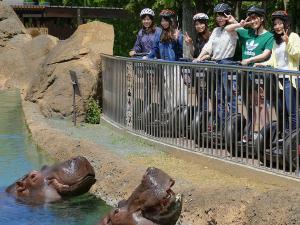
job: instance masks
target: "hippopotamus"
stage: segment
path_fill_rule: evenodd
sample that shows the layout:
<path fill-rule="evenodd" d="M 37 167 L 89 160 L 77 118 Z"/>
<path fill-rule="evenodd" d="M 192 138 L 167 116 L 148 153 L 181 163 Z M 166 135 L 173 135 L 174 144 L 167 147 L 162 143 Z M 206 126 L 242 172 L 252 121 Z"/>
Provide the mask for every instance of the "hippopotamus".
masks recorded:
<path fill-rule="evenodd" d="M 96 182 L 94 169 L 85 157 L 79 156 L 51 166 L 44 166 L 38 171 L 33 170 L 6 188 L 6 192 L 10 195 L 23 202 L 28 203 L 39 204 L 49 202 L 53 202 L 69 196 L 76 196 L 88 192 L 92 185 Z"/>
<path fill-rule="evenodd" d="M 168 174 L 157 168 L 149 167 L 143 177 L 141 182 L 128 199 L 120 201 L 117 208 L 113 209 L 109 214 L 102 219 L 99 225 L 175 225 L 181 213 L 182 207 L 182 199 L 180 194 L 176 195 L 171 188 L 176 183 Z"/>

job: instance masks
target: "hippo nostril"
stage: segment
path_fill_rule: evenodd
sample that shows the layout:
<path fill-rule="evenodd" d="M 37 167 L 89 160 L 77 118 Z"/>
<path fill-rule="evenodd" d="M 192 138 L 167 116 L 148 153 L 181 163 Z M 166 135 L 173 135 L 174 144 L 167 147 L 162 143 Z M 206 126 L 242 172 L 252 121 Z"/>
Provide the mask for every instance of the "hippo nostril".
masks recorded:
<path fill-rule="evenodd" d="M 119 213 L 120 210 L 118 208 L 114 210 L 114 214 L 115 214 Z"/>

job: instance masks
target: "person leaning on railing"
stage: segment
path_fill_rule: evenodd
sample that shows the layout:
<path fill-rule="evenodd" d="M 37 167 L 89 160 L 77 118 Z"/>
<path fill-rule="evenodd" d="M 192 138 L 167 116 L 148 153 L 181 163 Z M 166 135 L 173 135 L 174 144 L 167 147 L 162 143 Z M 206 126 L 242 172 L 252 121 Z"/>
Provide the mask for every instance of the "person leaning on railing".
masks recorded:
<path fill-rule="evenodd" d="M 176 14 L 174 10 L 165 9 L 160 12 L 162 32 L 156 36 L 155 42 L 150 54 L 149 54 L 148 58 L 153 58 L 157 57 L 159 59 L 171 61 L 178 61 L 179 58 L 182 58 L 183 54 L 183 36 L 181 32 L 179 30 L 177 26 Z"/>
<path fill-rule="evenodd" d="M 265 25 L 265 10 L 255 6 L 253 6 L 248 9 L 247 14 L 247 18 L 245 19 L 227 26 L 224 28 L 229 32 L 237 32 L 242 48 L 242 59 L 241 64 L 245 66 L 252 66 L 254 63 L 266 61 L 270 57 L 273 45 L 274 38 L 272 33 L 266 30 Z M 244 103 L 247 96 L 253 96 L 254 93 L 254 99 L 249 98 L 249 101 L 255 100 L 256 101 L 258 97 L 258 93 L 255 89 L 253 94 L 250 92 L 254 89 L 251 86 L 248 93 L 242 96 Z M 249 106 L 248 113 L 248 118 L 250 123 L 255 124 L 257 115 L 254 113 L 252 116 L 252 110 Z M 250 77 L 242 76 L 243 79 L 252 79 L 255 77 L 252 74 Z M 253 83 L 249 80 L 249 82 L 243 81 L 244 85 Z M 250 107 L 250 102 L 246 102 Z M 240 88 L 244 89 L 247 87 L 242 87 Z"/>
<path fill-rule="evenodd" d="M 253 6 L 248 9 L 247 13 L 247 17 L 245 20 L 241 20 L 238 24 L 237 22 L 227 26 L 225 29 L 229 32 L 237 32 L 237 33 L 242 45 L 242 58 L 241 65 L 252 65 L 257 62 L 262 62 L 266 60 L 270 57 L 273 45 L 274 37 L 273 39 L 273 34 L 265 29 L 265 10 L 257 7 Z"/>
<path fill-rule="evenodd" d="M 209 17 L 204 13 L 198 13 L 193 16 L 193 19 L 196 32 L 196 40 L 194 44 L 193 41 L 193 40 L 186 31 L 185 36 L 184 40 L 189 48 L 190 54 L 192 58 L 197 58 L 199 55 L 201 51 L 204 46 L 208 41 L 211 34 L 208 28 L 208 23 Z"/>
<path fill-rule="evenodd" d="M 195 42 L 193 40 L 186 31 L 184 38 L 185 42 L 189 49 L 191 59 L 192 58 L 197 58 L 202 50 L 204 46 L 208 41 L 211 34 L 211 33 L 208 28 L 208 23 L 209 17 L 204 13 L 198 13 L 193 16 L 194 26 L 196 31 L 196 35 Z M 203 76 L 201 79 L 200 77 L 199 70 L 197 73 L 195 69 L 190 68 L 189 70 L 190 72 L 189 77 L 187 74 L 184 78 L 185 82 L 188 86 L 191 85 L 196 88 L 195 89 L 195 93 L 200 105 L 200 99 L 203 100 L 201 104 L 206 111 L 207 107 L 207 100 L 204 89 L 200 88 L 202 82 Z M 200 93 L 202 93 L 201 97 Z"/>
<path fill-rule="evenodd" d="M 214 13 L 216 13 L 216 21 L 217 27 L 213 31 L 208 41 L 204 46 L 201 51 L 200 55 L 193 62 L 208 60 L 215 60 L 232 59 L 234 55 L 236 47 L 237 41 L 237 35 L 235 31 L 227 32 L 226 27 L 229 26 L 232 21 L 228 19 L 227 15 L 231 15 L 231 8 L 228 4 L 223 3 L 216 5 L 214 9 Z"/>
<path fill-rule="evenodd" d="M 155 14 L 153 10 L 148 8 L 144 8 L 140 13 L 140 17 L 142 21 L 142 29 L 138 32 L 137 39 L 132 50 L 128 53 L 131 57 L 136 55 L 136 53 L 149 53 L 153 47 L 154 41 L 155 41 L 155 37 L 160 35 L 161 33 L 161 28 L 155 26 L 154 22 L 154 18 Z"/>
<path fill-rule="evenodd" d="M 261 63 L 257 63 L 253 66 L 271 66 L 278 69 L 283 70 L 299 70 L 300 54 L 300 39 L 297 33 L 290 32 L 290 26 L 289 22 L 288 15 L 285 11 L 275 11 L 272 15 L 275 42 L 274 43 L 271 57 L 268 61 Z M 284 79 L 284 83 L 285 103 L 287 111 L 292 121 L 292 129 L 296 129 L 297 121 L 296 116 L 297 112 L 296 95 L 297 88 L 300 95 L 300 78 L 292 75 L 292 82 L 289 76 Z M 289 127 L 289 122 L 287 124 Z"/>
<path fill-rule="evenodd" d="M 183 57 L 183 37 L 182 33 L 178 30 L 177 23 L 176 14 L 174 10 L 165 9 L 160 12 L 162 30 L 161 35 L 157 36 L 154 46 L 147 58 L 152 59 L 156 57 L 157 59 L 171 61 L 177 61 Z M 170 64 L 168 65 L 162 65 L 162 73 L 160 79 L 161 90 L 163 90 L 163 99 L 161 103 L 166 103 L 164 104 L 169 112 L 172 108 L 184 103 L 186 98 L 186 89 L 183 85 L 183 81 L 178 73 L 177 65 Z"/>
<path fill-rule="evenodd" d="M 217 27 L 213 31 L 208 41 L 204 46 L 201 52 L 194 62 L 200 61 L 211 60 L 221 63 L 225 61 L 232 61 L 235 53 L 237 42 L 237 33 L 234 31 L 229 33 L 225 28 L 235 21 L 231 15 L 231 8 L 228 4 L 222 3 L 216 5 L 214 9 L 214 13 L 216 13 L 216 21 Z M 218 82 L 216 91 L 217 95 L 217 108 L 218 116 L 223 122 L 225 119 L 225 106 L 226 98 L 232 99 L 231 103 L 232 111 L 235 112 L 236 99 L 235 95 L 230 93 L 236 93 L 236 82 L 231 86 L 227 80 L 227 75 L 225 72 L 215 80 L 219 81 Z M 215 77 L 215 73 L 211 79 L 214 83 Z M 225 89 L 229 91 L 225 94 Z M 216 86 L 212 85 L 211 87 Z M 228 86 L 228 88 L 224 87 Z M 232 96 L 232 98 L 229 97 Z"/>

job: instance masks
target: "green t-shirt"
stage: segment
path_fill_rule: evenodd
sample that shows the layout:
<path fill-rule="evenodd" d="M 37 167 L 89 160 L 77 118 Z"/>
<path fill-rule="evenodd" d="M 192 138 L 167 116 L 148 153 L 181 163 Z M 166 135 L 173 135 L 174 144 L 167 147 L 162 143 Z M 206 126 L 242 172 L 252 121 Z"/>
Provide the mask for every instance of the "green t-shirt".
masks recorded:
<path fill-rule="evenodd" d="M 273 46 L 274 38 L 272 33 L 268 31 L 260 35 L 256 35 L 254 30 L 252 29 L 239 28 L 236 31 L 239 37 L 242 47 L 242 59 L 246 59 L 259 55 L 263 53 L 263 51 L 267 49 L 272 50 Z"/>

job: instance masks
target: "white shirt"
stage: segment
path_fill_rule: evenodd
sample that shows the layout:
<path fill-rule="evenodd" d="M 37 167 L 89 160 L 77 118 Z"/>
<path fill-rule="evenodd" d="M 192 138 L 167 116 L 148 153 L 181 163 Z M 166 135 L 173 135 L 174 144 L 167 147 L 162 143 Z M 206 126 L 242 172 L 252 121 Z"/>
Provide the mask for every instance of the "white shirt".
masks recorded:
<path fill-rule="evenodd" d="M 287 43 L 283 42 L 278 45 L 279 44 L 275 43 L 275 56 L 277 60 L 277 68 L 280 69 L 288 70 L 289 69 L 288 64 L 288 55 L 286 51 L 286 44 Z"/>
<path fill-rule="evenodd" d="M 227 32 L 224 28 L 220 27 L 216 27 L 213 31 L 208 41 L 203 48 L 202 51 L 208 52 L 210 55 L 212 60 L 220 60 L 233 57 L 235 52 L 236 46 L 237 41 L 238 37 L 236 32 Z"/>

